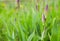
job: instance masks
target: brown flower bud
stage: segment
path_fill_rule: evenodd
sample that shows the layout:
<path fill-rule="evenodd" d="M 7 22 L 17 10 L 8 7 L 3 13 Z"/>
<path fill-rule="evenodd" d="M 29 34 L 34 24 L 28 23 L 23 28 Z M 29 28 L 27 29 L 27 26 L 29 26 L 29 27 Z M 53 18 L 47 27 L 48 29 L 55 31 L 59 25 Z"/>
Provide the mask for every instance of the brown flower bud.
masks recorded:
<path fill-rule="evenodd" d="M 20 2 L 19 4 L 20 0 L 17 0 L 17 6 L 19 9 L 20 6 Z"/>
<path fill-rule="evenodd" d="M 48 11 L 48 5 L 46 5 L 45 10 Z"/>
<path fill-rule="evenodd" d="M 45 16 L 46 15 L 42 14 L 42 22 L 44 23 L 46 20 Z"/>

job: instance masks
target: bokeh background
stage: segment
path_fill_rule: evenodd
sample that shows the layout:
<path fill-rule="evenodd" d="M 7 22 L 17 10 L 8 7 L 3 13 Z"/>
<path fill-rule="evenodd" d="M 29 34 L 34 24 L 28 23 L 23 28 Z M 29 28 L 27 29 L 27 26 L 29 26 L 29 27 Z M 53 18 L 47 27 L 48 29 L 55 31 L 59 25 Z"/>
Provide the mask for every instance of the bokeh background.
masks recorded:
<path fill-rule="evenodd" d="M 16 0 L 0 0 L 0 41 L 60 41 L 60 0 L 18 0 L 20 1 Z"/>

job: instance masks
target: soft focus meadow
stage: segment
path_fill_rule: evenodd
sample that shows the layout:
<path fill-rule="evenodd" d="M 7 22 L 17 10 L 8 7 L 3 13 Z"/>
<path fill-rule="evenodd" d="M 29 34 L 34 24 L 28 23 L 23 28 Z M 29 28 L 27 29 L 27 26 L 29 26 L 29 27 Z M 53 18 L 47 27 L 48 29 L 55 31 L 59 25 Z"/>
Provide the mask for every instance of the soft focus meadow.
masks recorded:
<path fill-rule="evenodd" d="M 60 0 L 18 0 L 20 1 L 16 0 L 0 0 L 0 41 L 60 41 Z"/>

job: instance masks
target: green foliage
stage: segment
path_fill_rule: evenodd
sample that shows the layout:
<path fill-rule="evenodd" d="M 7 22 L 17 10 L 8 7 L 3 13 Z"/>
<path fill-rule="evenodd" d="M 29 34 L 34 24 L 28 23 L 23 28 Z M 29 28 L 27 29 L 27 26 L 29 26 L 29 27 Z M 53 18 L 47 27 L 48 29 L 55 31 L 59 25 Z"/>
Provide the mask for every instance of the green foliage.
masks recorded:
<path fill-rule="evenodd" d="M 45 0 L 45 2 L 42 0 L 39 2 L 38 3 L 38 9 L 40 10 L 36 10 L 36 4 L 37 6 L 36 0 L 30 0 L 32 1 L 28 0 L 24 1 L 26 0 L 22 0 L 20 3 L 20 8 L 17 8 L 16 10 L 16 4 L 12 3 L 13 2 L 8 2 L 8 4 L 3 3 L 5 2 L 0 2 L 0 41 L 60 41 L 60 4 L 59 6 L 60 2 L 59 4 L 60 1 L 59 0 L 55 0 L 58 2 L 56 4 L 54 0 L 49 1 Z M 42 21 L 42 16 L 43 12 L 46 16 L 46 19 L 44 23 Z M 46 11 L 48 13 L 45 13 L 45 10 L 44 11 L 46 5 L 48 5 L 48 11 Z"/>

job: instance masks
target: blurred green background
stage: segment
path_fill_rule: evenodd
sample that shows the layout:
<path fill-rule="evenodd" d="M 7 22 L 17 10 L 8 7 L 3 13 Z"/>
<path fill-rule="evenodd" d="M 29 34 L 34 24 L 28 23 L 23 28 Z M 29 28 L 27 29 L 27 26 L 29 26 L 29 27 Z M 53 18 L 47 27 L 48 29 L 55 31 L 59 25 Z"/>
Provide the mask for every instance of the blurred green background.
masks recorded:
<path fill-rule="evenodd" d="M 19 3 L 19 7 L 18 9 L 18 4 L 17 0 L 0 0 L 0 41 L 60 41 L 60 0 L 20 0 Z"/>

